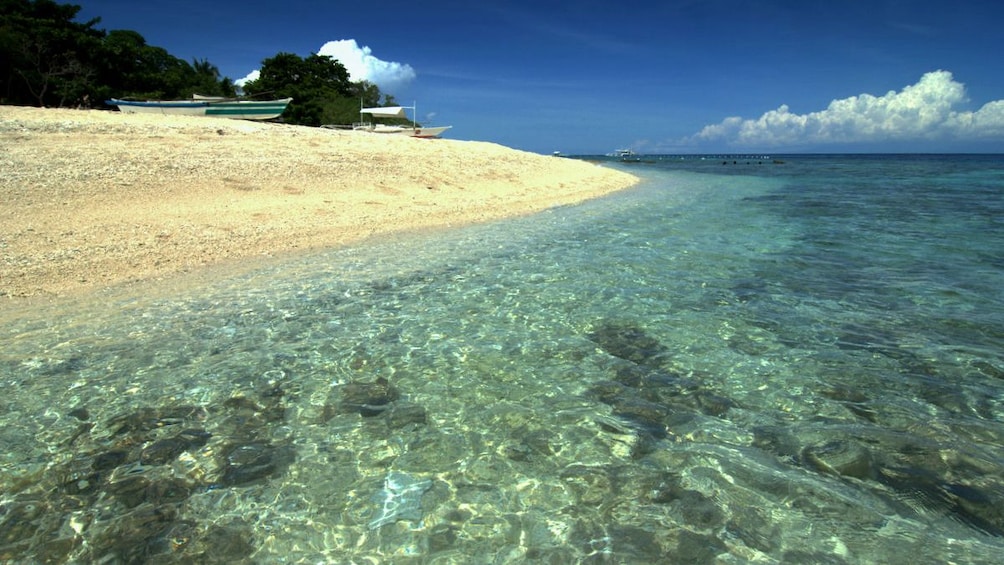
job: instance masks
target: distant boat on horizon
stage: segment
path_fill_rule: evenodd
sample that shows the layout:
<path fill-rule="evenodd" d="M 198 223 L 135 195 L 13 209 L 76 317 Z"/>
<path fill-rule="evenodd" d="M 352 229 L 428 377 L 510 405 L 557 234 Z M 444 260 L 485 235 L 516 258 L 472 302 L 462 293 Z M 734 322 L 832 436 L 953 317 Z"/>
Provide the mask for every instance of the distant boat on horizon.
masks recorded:
<path fill-rule="evenodd" d="M 624 149 L 618 149 L 611 153 L 607 154 L 607 156 L 619 158 L 622 161 L 627 161 L 631 162 L 636 161 L 640 161 L 640 159 L 636 153 L 632 150 L 628 148 Z"/>

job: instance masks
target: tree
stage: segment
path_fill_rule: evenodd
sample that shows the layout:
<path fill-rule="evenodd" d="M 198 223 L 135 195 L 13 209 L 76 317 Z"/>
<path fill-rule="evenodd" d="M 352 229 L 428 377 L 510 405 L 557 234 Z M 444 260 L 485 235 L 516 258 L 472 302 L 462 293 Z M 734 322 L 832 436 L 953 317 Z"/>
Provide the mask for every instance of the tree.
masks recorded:
<path fill-rule="evenodd" d="M 143 37 L 135 31 L 116 30 L 108 33 L 102 43 L 100 66 L 103 84 L 108 92 L 104 93 L 105 97 L 156 99 L 179 99 L 190 98 L 192 94 L 223 96 L 234 96 L 236 91 L 230 78 L 221 77 L 218 68 L 206 60 L 194 60 L 191 64 L 171 55 L 162 48 L 148 45 Z"/>
<path fill-rule="evenodd" d="M 365 107 L 388 106 L 399 105 L 392 95 L 381 93 L 378 86 L 367 81 L 353 82 L 350 91 L 350 96 L 356 100 L 360 100 Z"/>
<path fill-rule="evenodd" d="M 351 83 L 348 96 L 327 97 L 321 104 L 322 108 L 323 124 L 350 124 L 360 120 L 360 107 L 385 106 L 393 106 L 397 104 L 393 97 L 381 93 L 376 85 L 365 81 Z M 403 119 L 402 124 L 408 121 Z"/>
<path fill-rule="evenodd" d="M 342 64 L 329 56 L 315 54 L 302 58 L 292 53 L 283 52 L 262 61 L 259 77 L 244 84 L 244 91 L 248 96 L 292 97 L 293 101 L 288 107 L 283 117 L 287 123 L 317 126 L 330 122 L 329 110 L 333 101 L 353 97 L 353 85 L 349 80 L 349 74 Z"/>
<path fill-rule="evenodd" d="M 236 91 L 233 81 L 221 75 L 217 67 L 205 59 L 195 59 L 190 63 L 173 56 L 163 48 L 149 45 L 139 32 L 128 30 L 107 31 L 96 28 L 99 18 L 86 22 L 76 22 L 81 6 L 59 4 L 52 0 L 0 0 L 0 103 L 46 106 L 76 106 L 98 104 L 107 98 L 183 99 L 195 94 L 234 96 Z M 357 119 L 359 106 L 394 105 L 393 97 L 382 95 L 376 85 L 365 82 L 351 82 L 344 66 L 333 58 L 316 54 L 304 58 L 284 52 L 263 61 L 259 78 L 246 84 L 243 91 L 252 96 L 289 97 L 294 99 L 283 116 L 290 123 L 316 126 L 327 123 L 351 123 Z"/>
<path fill-rule="evenodd" d="M 61 5 L 49 0 L 1 0 L 0 7 L 0 74 L 4 82 L 2 100 L 17 103 L 33 103 L 40 106 L 79 103 L 89 91 L 94 74 L 90 56 L 98 46 L 103 32 L 94 28 L 99 18 L 81 24 L 74 21 L 81 8 L 74 5 Z"/>
<path fill-rule="evenodd" d="M 225 96 L 235 96 L 234 84 L 229 78 L 221 77 L 218 69 L 206 60 L 194 60 L 192 64 L 171 55 L 165 49 L 147 44 L 143 36 L 134 31 L 120 30 L 109 32 L 95 28 L 100 18 L 81 23 L 75 21 L 81 6 L 58 4 L 52 0 L 0 0 L 0 103 L 46 106 L 88 105 L 111 97 L 128 98 L 188 98 L 194 93 Z"/>
<path fill-rule="evenodd" d="M 222 76 L 218 68 L 207 60 L 203 59 L 201 60 L 193 60 L 192 64 L 192 68 L 194 72 L 194 79 L 193 84 L 196 90 L 193 93 L 215 96 L 229 96 L 231 97 L 236 95 L 236 89 L 235 85 L 231 79 Z"/>

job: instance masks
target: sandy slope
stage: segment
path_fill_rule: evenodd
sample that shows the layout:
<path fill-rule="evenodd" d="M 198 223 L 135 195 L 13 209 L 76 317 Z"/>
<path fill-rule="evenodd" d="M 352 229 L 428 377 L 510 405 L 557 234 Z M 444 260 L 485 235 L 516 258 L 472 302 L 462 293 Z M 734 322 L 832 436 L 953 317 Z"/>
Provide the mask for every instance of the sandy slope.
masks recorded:
<path fill-rule="evenodd" d="M 585 162 L 531 154 L 484 142 L 413 139 L 393 136 L 211 118 L 126 115 L 115 112 L 0 107 L 0 298 L 67 294 L 182 272 L 205 266 L 308 249 L 343 245 L 383 233 L 462 224 L 525 214 L 602 195 L 634 184 L 635 177 Z"/>

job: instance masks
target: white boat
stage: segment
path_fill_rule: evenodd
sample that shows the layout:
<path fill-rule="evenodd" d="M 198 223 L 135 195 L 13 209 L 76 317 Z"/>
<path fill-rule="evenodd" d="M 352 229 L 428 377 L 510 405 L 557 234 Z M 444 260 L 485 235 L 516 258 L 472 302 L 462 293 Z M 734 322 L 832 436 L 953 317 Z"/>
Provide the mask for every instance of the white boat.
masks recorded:
<path fill-rule="evenodd" d="M 361 125 L 352 127 L 355 130 L 361 130 L 381 134 L 395 134 L 421 138 L 433 138 L 438 137 L 444 132 L 453 126 L 438 126 L 432 127 L 410 126 L 391 125 L 379 124 L 369 124 L 365 126 Z"/>
<path fill-rule="evenodd" d="M 138 101 L 115 99 L 106 100 L 106 104 L 116 106 L 121 112 L 172 115 L 206 116 L 253 120 L 268 120 L 280 116 L 293 98 L 288 98 L 264 101 L 240 100 L 229 98 L 194 95 L 192 100 L 150 101 Z"/>
<path fill-rule="evenodd" d="M 625 160 L 630 160 L 636 158 L 636 154 L 632 149 L 627 148 L 625 149 L 618 149 L 613 152 L 608 154 L 608 156 L 616 157 Z"/>
<path fill-rule="evenodd" d="M 371 120 L 378 118 L 392 118 L 403 119 L 407 118 L 406 109 L 411 109 L 413 114 L 416 112 L 416 105 L 405 107 L 400 106 L 388 107 L 360 108 L 361 121 L 353 124 L 352 129 L 358 131 L 364 131 L 381 134 L 393 134 L 421 138 L 436 138 L 453 126 L 420 126 L 412 119 L 412 125 L 397 125 L 381 124 L 366 120 L 364 116 L 369 115 Z"/>

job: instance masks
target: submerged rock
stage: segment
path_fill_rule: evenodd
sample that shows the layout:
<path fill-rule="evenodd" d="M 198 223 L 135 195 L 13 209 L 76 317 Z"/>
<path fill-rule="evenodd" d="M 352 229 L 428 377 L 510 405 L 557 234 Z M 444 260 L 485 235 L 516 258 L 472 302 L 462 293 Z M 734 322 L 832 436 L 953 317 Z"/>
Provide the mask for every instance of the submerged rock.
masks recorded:
<path fill-rule="evenodd" d="M 229 565 L 242 562 L 254 552 L 255 548 L 252 544 L 251 528 L 242 524 L 238 525 L 233 524 L 225 526 L 213 525 L 196 542 L 194 553 L 198 556 L 197 562 L 204 563 Z"/>
<path fill-rule="evenodd" d="M 700 391 L 695 394 L 683 397 L 684 400 L 693 399 L 694 407 L 704 414 L 720 418 L 724 418 L 729 410 L 738 406 L 733 400 L 725 396 L 709 391 Z"/>
<path fill-rule="evenodd" d="M 228 424 L 232 426 L 245 428 L 249 427 L 262 428 L 274 423 L 285 421 L 285 406 L 280 402 L 267 402 L 260 404 L 254 400 L 243 396 L 235 396 L 227 399 L 222 405 L 229 411 Z"/>
<path fill-rule="evenodd" d="M 207 413 L 201 406 L 184 406 L 156 408 L 142 408 L 134 412 L 116 417 L 109 421 L 109 427 L 114 428 L 116 435 L 131 433 L 145 432 L 171 425 L 180 425 L 185 423 L 205 420 Z"/>
<path fill-rule="evenodd" d="M 625 398 L 613 404 L 613 415 L 627 420 L 635 424 L 642 430 L 659 439 L 665 438 L 667 434 L 665 421 L 670 412 L 669 408 L 661 404 L 646 401 L 639 398 Z"/>
<path fill-rule="evenodd" d="M 551 445 L 551 440 L 554 436 L 552 431 L 544 429 L 536 429 L 526 426 L 522 426 L 512 431 L 510 440 L 502 447 L 502 453 L 510 460 L 522 462 L 530 461 L 538 458 L 552 456 L 554 452 Z"/>
<path fill-rule="evenodd" d="M 866 395 L 858 390 L 843 386 L 834 386 L 820 392 L 821 396 L 838 402 L 846 408 L 853 414 L 872 423 L 878 422 L 878 413 L 868 405 L 872 400 Z"/>
<path fill-rule="evenodd" d="M 165 534 L 169 534 L 178 517 L 177 507 L 170 505 L 160 506 L 148 503 L 140 506 L 127 513 L 114 516 L 107 525 L 95 526 L 99 530 L 90 543 L 91 558 L 87 561 L 94 562 L 137 563 L 150 561 L 151 556 L 166 552 L 164 542 L 168 539 Z"/>
<path fill-rule="evenodd" d="M 604 525 L 578 522 L 569 535 L 569 543 L 584 555 L 584 559 L 572 560 L 558 554 L 553 562 L 608 563 L 684 563 L 688 561 L 672 561 L 659 541 L 666 537 L 637 526 L 612 524 Z"/>
<path fill-rule="evenodd" d="M 50 511 L 49 505 L 43 500 L 33 497 L 16 497 L 13 501 L 4 504 L 2 508 L 3 512 L 0 516 L 0 547 L 16 546 L 21 542 L 28 543 L 42 526 L 42 522 Z"/>
<path fill-rule="evenodd" d="M 626 397 L 633 394 L 630 388 L 619 382 L 607 380 L 595 382 L 586 393 L 586 395 L 606 404 L 612 404 L 618 401 L 618 399 Z"/>
<path fill-rule="evenodd" d="M 561 471 L 560 478 L 574 497 L 578 504 L 597 505 L 613 498 L 618 491 L 618 484 L 615 474 L 610 468 L 580 464 L 572 464 Z"/>
<path fill-rule="evenodd" d="M 427 420 L 427 416 L 426 409 L 420 405 L 407 403 L 394 403 L 389 410 L 386 411 L 386 418 L 388 426 L 392 429 L 398 429 L 413 424 L 424 425 Z"/>
<path fill-rule="evenodd" d="M 356 412 L 365 417 L 371 417 L 381 414 L 387 409 L 389 404 L 397 400 L 401 396 L 398 391 L 385 377 L 380 377 L 371 383 L 350 382 L 339 387 L 341 396 L 340 405 L 344 411 Z"/>
<path fill-rule="evenodd" d="M 294 452 L 292 448 L 287 446 L 275 446 L 265 443 L 250 443 L 233 446 L 225 452 L 223 471 L 219 484 L 226 487 L 246 485 L 284 472 L 294 459 Z"/>
<path fill-rule="evenodd" d="M 181 432 L 176 436 L 155 441 L 143 449 L 140 456 L 140 461 L 144 464 L 165 464 L 172 461 L 184 452 L 199 448 L 206 444 L 211 435 L 203 429 L 188 429 Z"/>
<path fill-rule="evenodd" d="M 972 365 L 975 369 L 984 375 L 992 378 L 1004 380 L 1004 370 L 987 361 L 979 360 L 973 362 Z"/>
<path fill-rule="evenodd" d="M 801 451 L 801 444 L 790 428 L 779 426 L 756 426 L 752 428 L 753 436 L 752 445 L 769 452 L 787 462 L 798 462 Z"/>
<path fill-rule="evenodd" d="M 633 394 L 647 401 L 662 404 L 671 412 L 678 412 L 684 408 L 694 410 L 704 414 L 720 418 L 737 405 L 732 399 L 702 387 L 702 383 L 698 379 L 678 374 L 662 369 L 629 363 L 625 363 L 616 368 L 616 380 L 597 383 L 590 392 L 606 404 L 615 404 L 619 399 Z M 623 388 L 616 387 L 619 383 Z"/>
<path fill-rule="evenodd" d="M 879 481 L 899 492 L 915 506 L 928 510 L 944 513 L 953 519 L 986 534 L 1004 538 L 1004 500 L 1000 496 L 994 497 L 990 493 L 968 485 L 950 481 L 926 469 L 901 467 L 899 468 L 884 468 L 879 471 Z"/>
<path fill-rule="evenodd" d="M 682 528 L 678 534 L 677 546 L 671 554 L 671 562 L 695 564 L 696 565 L 706 563 L 711 564 L 717 562 L 717 556 L 728 551 L 727 545 L 714 535 L 694 533 Z"/>
<path fill-rule="evenodd" d="M 802 461 L 806 466 L 823 473 L 860 479 L 875 479 L 876 471 L 871 453 L 866 447 L 857 442 L 850 440 L 833 440 L 824 443 L 807 446 L 802 451 Z"/>
<path fill-rule="evenodd" d="M 674 514 L 679 514 L 685 524 L 697 529 L 708 530 L 720 527 L 724 522 L 724 514 L 714 499 L 706 496 L 700 492 L 695 490 L 684 488 L 677 476 L 667 476 L 650 492 L 650 500 L 655 503 L 672 505 L 675 509 Z"/>
<path fill-rule="evenodd" d="M 656 366 L 662 362 L 669 352 L 660 342 L 646 333 L 642 328 L 628 323 L 614 322 L 603 322 L 594 331 L 588 334 L 588 338 L 609 354 L 641 365 Z"/>
<path fill-rule="evenodd" d="M 109 470 L 119 466 L 126 462 L 129 456 L 129 451 L 120 449 L 114 449 L 103 453 L 100 453 L 93 458 L 92 463 L 92 468 L 99 471 L 104 470 Z"/>
<path fill-rule="evenodd" d="M 954 452 L 944 446 L 914 435 L 899 433 L 887 433 L 874 428 L 854 428 L 850 435 L 847 428 L 824 427 L 802 431 L 798 436 L 792 429 L 779 426 L 767 427 L 755 427 L 753 445 L 770 451 L 785 461 L 824 474 L 846 479 L 884 499 L 891 500 L 902 512 L 939 513 L 985 534 L 1004 537 L 1004 484 L 990 472 L 994 465 L 980 465 L 979 459 Z M 829 439 L 836 434 L 847 436 L 839 439 Z"/>
<path fill-rule="evenodd" d="M 172 477 L 162 477 L 141 475 L 129 475 L 117 480 L 110 480 L 106 490 L 127 507 L 133 508 L 145 503 L 160 504 L 184 502 L 192 493 L 192 487 L 180 479 Z"/>
<path fill-rule="evenodd" d="M 286 421 L 286 392 L 278 381 L 255 387 L 253 397 L 235 396 L 214 407 L 190 405 L 142 407 L 113 417 L 101 424 L 86 409 L 77 409 L 68 414 L 79 422 L 71 440 L 59 444 L 67 456 L 20 488 L 38 492 L 37 499 L 0 505 L 0 558 L 21 562 L 182 563 L 243 563 L 254 551 L 247 530 L 232 531 L 184 519 L 192 493 L 208 488 L 237 487 L 273 478 L 285 472 L 296 456 L 292 446 L 271 444 L 276 425 Z M 416 421 L 420 416 L 406 410 L 405 421 Z M 11 500 L 18 502 L 22 496 L 11 492 Z M 84 435 L 79 429 L 98 430 Z M 211 451 L 201 449 L 213 442 Z"/>

